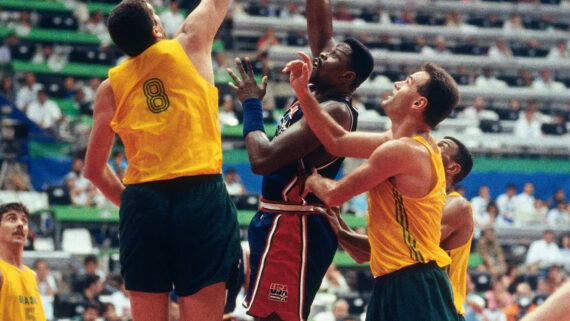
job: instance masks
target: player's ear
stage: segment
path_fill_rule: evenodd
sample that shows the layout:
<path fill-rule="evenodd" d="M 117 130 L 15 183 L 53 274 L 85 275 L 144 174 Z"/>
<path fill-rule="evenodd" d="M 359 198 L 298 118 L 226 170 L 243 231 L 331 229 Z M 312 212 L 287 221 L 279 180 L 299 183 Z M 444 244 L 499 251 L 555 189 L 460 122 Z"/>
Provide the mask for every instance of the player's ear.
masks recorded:
<path fill-rule="evenodd" d="M 351 71 L 347 71 L 342 74 L 342 76 L 343 80 L 350 84 L 353 82 L 356 77 L 356 76 L 355 72 Z"/>
<path fill-rule="evenodd" d="M 415 108 L 423 110 L 426 108 L 428 103 L 427 98 L 420 96 L 413 102 L 413 108 Z"/>
<path fill-rule="evenodd" d="M 163 34 L 162 33 L 156 24 L 152 27 L 152 33 L 154 38 L 158 40 L 163 38 Z"/>
<path fill-rule="evenodd" d="M 445 169 L 446 172 L 451 175 L 454 176 L 460 173 L 462 168 L 461 167 L 458 163 L 451 161 Z"/>

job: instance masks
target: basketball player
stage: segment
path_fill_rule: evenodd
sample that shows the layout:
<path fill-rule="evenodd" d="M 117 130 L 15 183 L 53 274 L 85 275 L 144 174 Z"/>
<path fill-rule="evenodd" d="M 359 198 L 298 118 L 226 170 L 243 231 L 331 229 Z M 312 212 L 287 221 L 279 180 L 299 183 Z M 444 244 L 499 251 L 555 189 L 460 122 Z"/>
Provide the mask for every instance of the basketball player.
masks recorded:
<path fill-rule="evenodd" d="M 229 0 L 203 0 L 188 16 L 172 40 L 167 40 L 160 19 L 149 4 L 142 0 L 125 0 L 114 8 L 108 19 L 108 30 L 115 44 L 130 57 L 109 72 L 109 78 L 100 85 L 96 95 L 94 110 L 94 123 L 87 152 L 85 174 L 111 201 L 120 206 L 120 257 L 122 273 L 131 303 L 134 321 L 166 321 L 168 316 L 168 296 L 173 286 L 179 298 L 180 311 L 185 321 L 221 320 L 223 312 L 226 283 L 238 265 L 239 253 L 239 229 L 235 207 L 228 195 L 221 174 L 222 157 L 221 138 L 218 121 L 218 93 L 214 83 L 211 53 L 214 36 L 226 13 Z M 129 164 L 122 183 L 107 164 L 110 155 L 115 132 L 122 139 Z"/>
<path fill-rule="evenodd" d="M 41 301 L 35 273 L 28 267 L 23 264 L 23 254 L 24 246 L 27 242 L 29 213 L 28 209 L 20 203 L 5 203 L 0 206 L 0 320 L 21 321 L 31 320 L 46 321 Z"/>
<path fill-rule="evenodd" d="M 466 147 L 458 140 L 452 137 L 446 137 L 438 142 L 442 155 L 443 163 L 445 170 L 447 201 L 444 207 L 442 217 L 440 246 L 446 250 L 452 261 L 445 269 L 449 276 L 453 291 L 455 307 L 459 315 L 459 319 L 463 320 L 464 309 L 463 305 L 466 295 L 466 280 L 469 257 L 474 225 L 471 207 L 468 201 L 455 191 L 455 185 L 468 175 L 473 165 L 472 156 Z M 339 240 L 339 244 L 359 263 L 369 262 L 370 258 L 370 246 L 368 242 L 368 236 L 357 233 L 350 228 L 343 220 L 338 211 L 327 211 L 327 217 Z"/>
<path fill-rule="evenodd" d="M 333 132 L 339 132 L 343 141 L 339 146 L 320 140 L 332 154 L 368 158 L 363 164 L 338 182 L 315 173 L 306 180 L 306 187 L 330 206 L 337 206 L 357 195 L 369 190 L 369 203 L 368 230 L 371 252 L 371 270 L 376 279 L 373 294 L 367 310 L 367 320 L 458 320 L 454 305 L 452 292 L 448 277 L 442 268 L 452 263 L 449 257 L 440 247 L 442 210 L 446 201 L 445 171 L 440 151 L 435 141 L 430 135 L 431 129 L 448 116 L 457 103 L 459 96 L 456 83 L 447 72 L 434 64 L 426 63 L 423 69 L 394 84 L 393 94 L 381 103 L 392 122 L 392 129 L 386 134 L 348 133 L 338 126 L 333 126 Z M 324 135 L 317 133 L 320 129 L 314 114 L 322 113 L 308 88 L 309 79 L 312 72 L 312 63 L 306 55 L 302 55 L 304 61 L 295 61 L 288 64 L 285 70 L 290 71 L 290 83 L 295 90 L 302 105 L 311 110 L 307 121 L 319 139 Z"/>
<path fill-rule="evenodd" d="M 275 137 L 271 142 L 265 133 L 262 121 L 261 100 L 265 94 L 266 77 L 259 88 L 253 76 L 250 61 L 246 57 L 247 75 L 238 59 L 237 67 L 241 75 L 241 81 L 232 71 L 228 71 L 237 85 L 232 85 L 244 107 L 244 134 L 246 145 L 253 172 L 263 175 L 262 194 L 260 209 L 250 223 L 248 235 L 250 247 L 250 284 L 244 304 L 250 315 L 266 320 L 298 321 L 307 319 L 312 302 L 328 267 L 332 261 L 337 247 L 337 240 L 325 217 L 316 214 L 325 206 L 317 197 L 304 191 L 304 182 L 308 170 L 314 166 L 324 176 L 334 178 L 339 169 L 343 159 L 327 154 L 303 118 L 302 104 L 295 102 L 280 121 Z M 369 75 L 373 66 L 371 54 L 360 42 L 350 39 L 337 43 L 333 39 L 331 10 L 329 0 L 308 0 L 306 6 L 309 41 L 316 67 L 311 79 L 313 89 L 311 93 L 319 103 L 319 107 L 329 114 L 343 128 L 350 131 L 356 128 L 357 112 L 351 105 L 351 94 Z"/>

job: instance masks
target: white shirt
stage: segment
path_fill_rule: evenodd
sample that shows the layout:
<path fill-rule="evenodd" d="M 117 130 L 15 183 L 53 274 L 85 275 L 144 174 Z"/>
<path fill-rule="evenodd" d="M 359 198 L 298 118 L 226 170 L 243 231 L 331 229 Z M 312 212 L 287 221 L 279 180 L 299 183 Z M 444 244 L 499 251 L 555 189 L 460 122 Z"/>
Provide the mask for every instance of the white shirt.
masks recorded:
<path fill-rule="evenodd" d="M 569 59 L 570 57 L 570 53 L 569 55 L 568 51 L 562 51 L 557 47 L 553 47 L 549 52 L 549 53 L 546 58 L 549 59 Z"/>
<path fill-rule="evenodd" d="M 179 12 L 173 13 L 169 10 L 167 10 L 160 15 L 160 18 L 162 22 L 163 26 L 168 38 L 169 38 L 173 37 L 178 29 L 182 24 L 184 22 L 184 18 Z"/>
<path fill-rule="evenodd" d="M 33 84 L 31 88 L 27 86 L 24 86 L 19 89 L 16 95 L 16 100 L 15 102 L 17 107 L 21 110 L 23 109 L 29 104 L 37 99 L 37 94 L 39 90 L 44 87 L 40 84 L 37 83 Z"/>
<path fill-rule="evenodd" d="M 522 138 L 536 138 L 542 136 L 541 128 L 541 124 L 538 120 L 534 119 L 529 123 L 523 113 L 516 122 L 514 129 L 514 136 Z"/>
<path fill-rule="evenodd" d="M 489 49 L 488 54 L 489 58 L 496 60 L 504 60 L 509 59 L 512 57 L 512 53 L 509 49 L 506 53 L 502 51 L 496 46 L 491 46 Z"/>
<path fill-rule="evenodd" d="M 130 317 L 132 316 L 131 312 L 131 308 L 129 298 L 121 291 L 117 291 L 110 296 L 110 302 L 114 305 L 116 310 L 117 316 L 122 317 Z"/>
<path fill-rule="evenodd" d="M 489 200 L 483 198 L 479 196 L 477 196 L 472 198 L 470 202 L 473 210 L 473 213 L 474 217 L 477 215 L 481 216 L 486 210 Z"/>
<path fill-rule="evenodd" d="M 61 111 L 58 106 L 55 102 L 48 99 L 42 104 L 38 101 L 34 101 L 29 104 L 26 114 L 29 119 L 33 121 L 41 127 L 45 129 L 53 127 L 56 123 L 62 116 Z"/>
<path fill-rule="evenodd" d="M 532 84 L 531 88 L 536 89 L 543 90 L 562 91 L 566 91 L 567 89 L 564 85 L 563 83 L 552 80 L 548 81 L 550 82 L 546 82 L 540 77 L 534 80 Z"/>
<path fill-rule="evenodd" d="M 502 193 L 504 194 L 499 195 L 496 200 L 496 204 L 499 211 L 499 214 L 506 217 L 511 219 L 513 218 L 513 214 L 515 210 L 514 196 L 513 195 L 510 199 L 506 193 Z"/>
<path fill-rule="evenodd" d="M 494 89 L 499 88 L 503 88 L 507 87 L 506 83 L 492 76 L 488 78 L 487 78 L 483 75 L 481 75 L 476 78 L 475 82 L 475 86 L 481 88 L 489 88 Z"/>
<path fill-rule="evenodd" d="M 554 264 L 559 264 L 562 260 L 562 256 L 558 246 L 554 241 L 549 244 L 543 239 L 532 242 L 529 248 L 526 259 L 525 264 L 528 265 L 539 262 L 539 268 L 547 268 Z"/>
<path fill-rule="evenodd" d="M 477 112 L 476 108 L 472 106 L 465 108 L 458 116 L 459 118 L 472 119 L 476 119 L 480 120 L 482 119 L 495 120 L 499 120 L 499 117 L 496 112 L 489 110 L 482 109 L 481 111 Z"/>
<path fill-rule="evenodd" d="M 549 211 L 548 212 L 546 216 L 547 218 L 548 224 L 553 227 L 570 227 L 570 214 L 566 211 L 560 211 L 556 208 L 554 208 Z"/>

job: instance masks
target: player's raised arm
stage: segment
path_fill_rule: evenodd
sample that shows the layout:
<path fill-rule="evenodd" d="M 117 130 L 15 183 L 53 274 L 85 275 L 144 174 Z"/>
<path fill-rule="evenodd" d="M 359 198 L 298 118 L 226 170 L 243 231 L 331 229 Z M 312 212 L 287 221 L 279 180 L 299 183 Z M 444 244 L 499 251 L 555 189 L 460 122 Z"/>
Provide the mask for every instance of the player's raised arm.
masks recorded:
<path fill-rule="evenodd" d="M 441 236 L 440 246 L 445 250 L 451 250 L 466 243 L 471 237 L 473 230 L 473 221 L 470 207 L 468 201 L 461 197 L 448 197 L 442 213 Z"/>
<path fill-rule="evenodd" d="M 228 0 L 201 0 L 199 4 L 187 17 L 178 30 L 175 36 L 183 45 L 185 49 L 189 47 L 194 50 L 197 48 L 210 47 L 217 32 L 226 15 L 230 1 Z"/>
<path fill-rule="evenodd" d="M 299 54 L 303 60 L 296 60 L 287 64 L 283 72 L 290 72 L 290 84 L 295 91 L 300 102 L 303 107 L 304 116 L 314 133 L 329 153 L 338 156 L 342 156 L 362 158 L 368 158 L 377 147 L 383 143 L 389 141 L 392 137 L 391 131 L 380 133 L 350 132 L 338 124 L 322 107 L 327 107 L 319 103 L 311 93 L 308 86 L 311 73 L 313 68 L 310 59 L 306 54 L 299 52 Z"/>
<path fill-rule="evenodd" d="M 324 49 L 331 48 L 335 43 L 333 38 L 332 15 L 330 0 L 306 0 L 306 7 L 307 29 L 309 43 L 313 57 L 318 56 Z"/>

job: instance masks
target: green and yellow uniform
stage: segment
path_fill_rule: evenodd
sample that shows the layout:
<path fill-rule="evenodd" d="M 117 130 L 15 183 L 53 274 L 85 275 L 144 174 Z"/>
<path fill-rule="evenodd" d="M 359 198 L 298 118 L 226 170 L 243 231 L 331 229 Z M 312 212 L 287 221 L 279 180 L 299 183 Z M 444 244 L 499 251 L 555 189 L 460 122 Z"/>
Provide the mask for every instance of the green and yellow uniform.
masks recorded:
<path fill-rule="evenodd" d="M 128 59 L 108 72 L 116 107 L 110 126 L 121 138 L 129 164 L 123 181 L 127 186 L 121 196 L 120 223 L 120 249 L 121 267 L 127 289 L 146 292 L 169 292 L 174 284 L 178 296 L 190 295 L 211 284 L 227 281 L 239 258 L 239 229 L 235 207 L 228 195 L 221 175 L 222 163 L 221 135 L 218 119 L 218 90 L 199 74 L 178 40 L 160 40 L 139 55 Z"/>
<path fill-rule="evenodd" d="M 465 311 L 463 306 L 466 296 L 466 279 L 468 263 L 473 235 L 471 235 L 468 242 L 461 246 L 446 252 L 450 257 L 452 262 L 445 269 L 449 276 L 453 291 L 454 297 L 454 304 L 459 314 L 464 315 Z M 462 197 L 459 193 L 454 191 L 448 195 L 448 198 L 455 197 Z M 471 213 L 472 213 L 471 205 L 469 206 Z"/>
<path fill-rule="evenodd" d="M 369 193 L 368 233 L 371 249 L 371 273 L 377 278 L 367 315 L 367 320 L 457 320 L 457 315 L 453 306 L 453 298 L 448 278 L 442 267 L 451 263 L 449 256 L 440 247 L 442 211 L 446 201 L 445 185 L 445 174 L 440 151 L 436 145 L 435 150 L 421 136 L 411 138 L 424 145 L 430 154 L 430 160 L 436 177 L 428 194 L 420 198 L 412 198 L 401 194 L 392 183 L 388 180 L 373 188 Z"/>
<path fill-rule="evenodd" d="M 33 271 L 25 265 L 23 270 L 0 259 L 0 270 L 3 276 L 3 282 L 0 291 L 0 320 L 21 321 L 27 321 L 31 320 L 38 321 L 46 321 L 37 284 L 36 277 Z"/>

